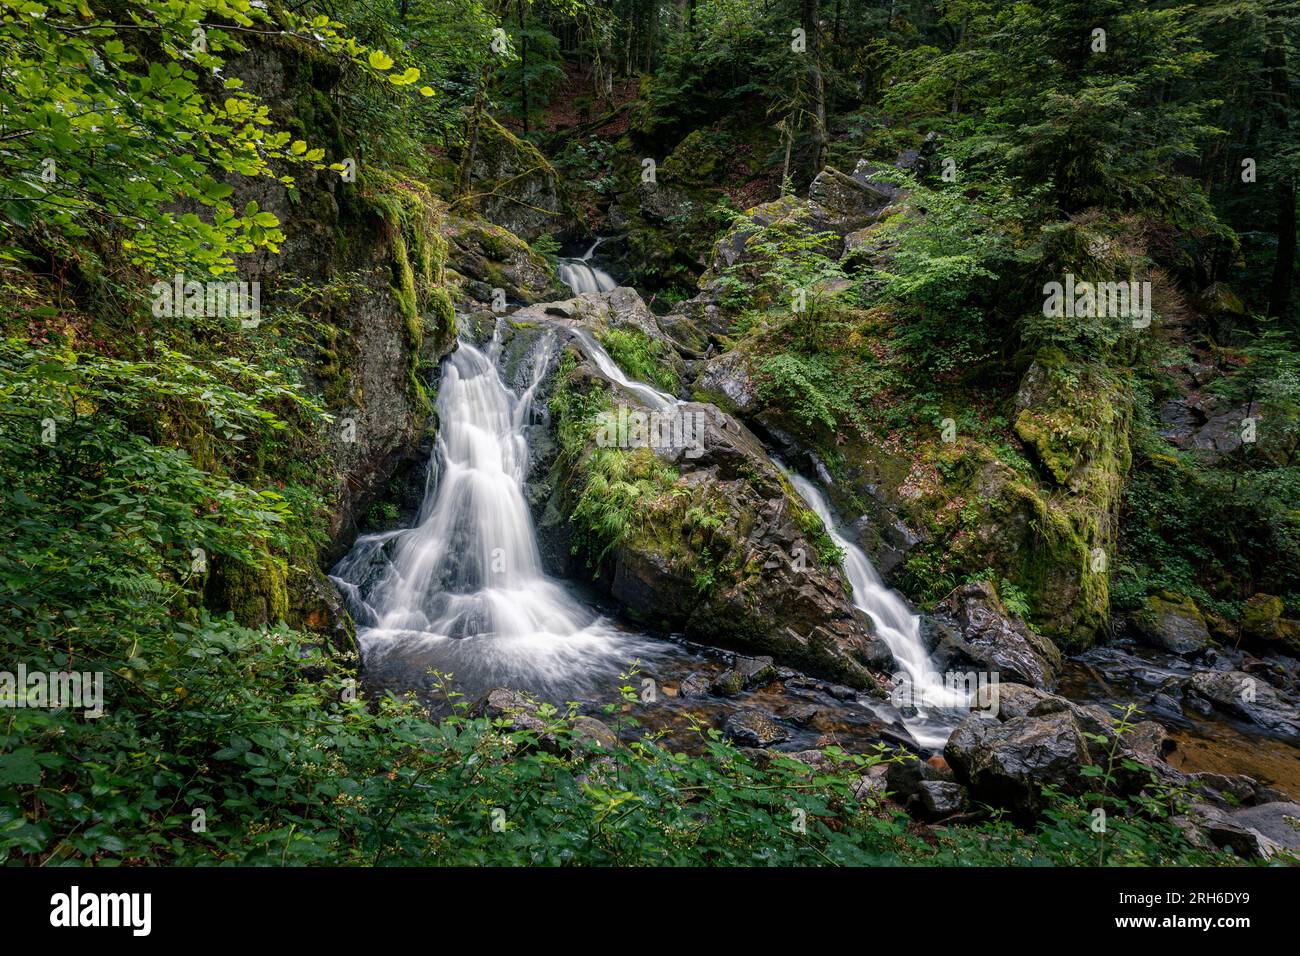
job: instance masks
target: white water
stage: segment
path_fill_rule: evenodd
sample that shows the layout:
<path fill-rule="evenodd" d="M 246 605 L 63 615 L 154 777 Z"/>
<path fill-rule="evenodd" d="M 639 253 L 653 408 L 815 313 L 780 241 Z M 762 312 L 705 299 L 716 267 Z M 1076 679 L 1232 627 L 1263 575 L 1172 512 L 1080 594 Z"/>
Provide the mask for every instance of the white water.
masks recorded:
<path fill-rule="evenodd" d="M 591 264 L 592 255 L 604 239 L 597 238 L 583 256 L 576 258 L 565 258 L 560 260 L 557 269 L 560 279 L 568 285 L 575 295 L 590 292 L 605 292 L 616 288 L 616 283 L 605 271 Z"/>
<path fill-rule="evenodd" d="M 438 478 L 431 481 L 415 528 L 362 536 L 332 574 L 353 611 L 367 668 L 381 670 L 391 656 L 394 668 L 452 672 L 460 689 L 473 694 L 494 686 L 522 687 L 555 698 L 590 690 L 616 691 L 617 673 L 636 657 L 642 660 L 666 654 L 668 646 L 620 632 L 579 602 L 566 588 L 543 573 L 533 522 L 522 492 L 528 463 L 527 425 L 534 393 L 540 383 L 554 339 L 548 336 L 535 362 L 532 385 L 519 397 L 504 386 L 496 367 L 500 327 L 485 353 L 463 341 L 444 365 L 438 396 L 440 430 L 434 457 Z"/>
<path fill-rule="evenodd" d="M 676 397 L 654 388 L 649 385 L 629 378 L 600 344 L 587 330 L 580 328 L 573 328 L 573 334 L 582 345 L 584 350 L 603 375 L 620 386 L 636 395 L 652 409 L 662 411 L 676 407 L 680 402 Z"/>
<path fill-rule="evenodd" d="M 913 699 L 923 702 L 929 707 L 918 707 L 918 717 L 904 721 L 909 730 L 922 746 L 942 748 L 951 732 L 952 713 L 945 722 L 934 711 L 966 711 L 969 707 L 969 700 L 964 692 L 949 685 L 933 664 L 920 632 L 920 617 L 914 614 L 898 594 L 886 586 L 863 551 L 844 537 L 837 529 L 825 496 L 813 483 L 798 474 L 786 471 L 797 492 L 822 520 L 834 544 L 844 551 L 843 569 L 853 589 L 853 603 L 873 620 L 876 633 L 888 646 L 911 689 Z"/>

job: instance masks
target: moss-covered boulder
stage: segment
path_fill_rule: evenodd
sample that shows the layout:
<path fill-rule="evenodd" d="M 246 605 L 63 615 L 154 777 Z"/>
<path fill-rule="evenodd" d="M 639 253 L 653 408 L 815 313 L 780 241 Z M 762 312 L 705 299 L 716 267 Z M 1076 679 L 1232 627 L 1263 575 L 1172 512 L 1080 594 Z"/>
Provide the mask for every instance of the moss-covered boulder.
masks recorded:
<path fill-rule="evenodd" d="M 290 610 L 285 567 L 282 561 L 264 553 L 256 563 L 227 559 L 215 560 L 206 584 L 206 604 L 218 613 L 231 612 L 238 623 L 251 627 L 264 627 L 285 621 Z"/>
<path fill-rule="evenodd" d="M 808 510 L 750 430 L 714 406 L 698 402 L 657 409 L 603 375 L 576 341 L 559 354 L 545 385 L 551 453 L 535 463 L 531 481 L 543 554 L 556 564 L 551 570 L 591 579 L 632 618 L 653 629 L 682 632 L 690 639 L 760 655 L 857 687 L 876 687 L 869 671 L 889 667 L 888 651 L 872 636 L 869 620 L 852 605 L 838 562 L 839 555 L 820 520 Z M 630 422 L 653 413 L 667 415 L 685 441 L 639 441 Z M 572 319 L 556 318 L 559 329 Z"/>
<path fill-rule="evenodd" d="M 489 116 L 485 116 L 480 127 L 472 171 L 472 189 L 470 195 L 458 201 L 458 211 L 477 210 L 485 218 L 526 241 L 532 241 L 542 234 L 558 231 L 562 220 L 562 206 L 559 194 L 559 176 L 549 160 L 532 144 L 520 138 Z"/>
<path fill-rule="evenodd" d="M 1284 603 L 1280 597 L 1261 593 L 1254 595 L 1246 601 L 1242 611 L 1240 626 L 1242 635 L 1251 645 L 1262 650 L 1284 653 L 1300 657 L 1300 623 L 1283 617 Z"/>
<path fill-rule="evenodd" d="M 523 240 L 503 227 L 479 218 L 450 215 L 447 220 L 445 234 L 450 244 L 448 269 L 459 300 L 463 303 L 471 301 L 491 307 L 495 288 L 504 291 L 507 305 L 531 304 L 556 295 L 560 290 L 554 267 Z"/>
<path fill-rule="evenodd" d="M 1150 645 L 1176 654 L 1190 656 L 1200 653 L 1210 645 L 1210 634 L 1204 617 L 1192 599 L 1184 595 L 1166 590 L 1148 597 L 1141 608 L 1129 617 L 1141 638 Z"/>
<path fill-rule="evenodd" d="M 1016 397 L 1015 431 L 1037 463 L 1043 484 L 1037 508 L 1035 545 L 1029 563 L 1023 563 L 1014 579 L 1033 593 L 1038 620 L 1052 633 L 1082 644 L 1090 643 L 1106 626 L 1109 619 L 1109 570 L 1114 558 L 1118 508 L 1124 480 L 1131 464 L 1129 437 L 1133 406 L 1131 386 L 1116 369 L 1099 361 L 1071 360 L 1054 347 L 1041 349 L 1024 377 Z"/>

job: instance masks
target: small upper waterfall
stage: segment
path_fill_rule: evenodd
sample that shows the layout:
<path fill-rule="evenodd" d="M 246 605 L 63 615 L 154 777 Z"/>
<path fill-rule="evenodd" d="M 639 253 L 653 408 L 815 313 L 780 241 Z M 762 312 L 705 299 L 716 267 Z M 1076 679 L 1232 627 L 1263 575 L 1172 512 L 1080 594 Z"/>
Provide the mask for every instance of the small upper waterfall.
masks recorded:
<path fill-rule="evenodd" d="M 521 687 L 558 697 L 603 684 L 612 691 L 618 671 L 635 658 L 645 660 L 668 653 L 669 646 L 620 632 L 576 599 L 562 584 L 544 575 L 531 514 L 522 493 L 528 462 L 527 427 L 534 393 L 542 379 L 555 338 L 548 334 L 534 362 L 532 384 L 518 397 L 505 387 L 495 361 L 500 346 L 500 326 L 485 352 L 463 341 L 444 363 L 437 401 L 441 426 L 434 454 L 437 480 L 431 480 L 415 527 L 361 537 L 332 573 L 359 624 L 358 636 L 368 668 L 381 667 L 386 655 L 399 655 L 404 665 L 453 673 L 459 686 L 470 693 L 496 686 Z"/>
<path fill-rule="evenodd" d="M 586 329 L 576 328 L 572 331 L 587 354 L 602 374 L 612 381 L 634 394 L 654 410 L 665 411 L 677 406 L 681 402 L 675 397 L 649 385 L 629 378 L 600 344 Z"/>
<path fill-rule="evenodd" d="M 899 595 L 884 584 L 866 554 L 838 531 L 824 494 L 809 480 L 795 473 L 786 471 L 797 492 L 822 520 L 835 545 L 844 551 L 843 568 L 852 587 L 854 604 L 872 619 L 878 636 L 886 643 L 903 673 L 918 707 L 918 718 L 904 721 L 921 746 L 942 747 L 950 736 L 952 720 L 946 725 L 933 719 L 932 710 L 966 711 L 970 702 L 965 692 L 948 685 L 934 666 L 921 635 L 919 616 L 913 613 Z"/>
<path fill-rule="evenodd" d="M 581 257 L 560 259 L 558 265 L 558 273 L 561 280 L 568 285 L 575 295 L 590 292 L 605 292 L 616 288 L 616 282 L 605 271 L 590 263 L 594 252 L 604 239 L 598 237 Z"/>

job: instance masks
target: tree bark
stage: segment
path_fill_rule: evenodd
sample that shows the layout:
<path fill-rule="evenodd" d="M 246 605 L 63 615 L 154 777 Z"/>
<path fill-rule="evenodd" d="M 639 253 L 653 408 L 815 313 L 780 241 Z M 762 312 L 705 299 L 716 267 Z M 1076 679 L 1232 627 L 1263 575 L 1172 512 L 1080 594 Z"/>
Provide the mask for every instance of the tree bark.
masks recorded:
<path fill-rule="evenodd" d="M 1273 273 L 1269 289 L 1268 316 L 1281 318 L 1287 314 L 1290 307 L 1297 248 L 1296 184 L 1294 178 L 1284 178 L 1275 185 L 1276 205 L 1276 248 Z M 1263 58 L 1269 77 L 1274 124 L 1279 133 L 1278 142 L 1285 142 L 1289 138 L 1291 109 L 1289 74 L 1281 3 L 1269 4 L 1268 39 Z"/>
<path fill-rule="evenodd" d="M 526 17 L 526 0 L 517 0 L 517 22 L 520 33 L 521 67 L 521 107 L 523 127 L 523 131 L 526 137 L 530 130 L 527 73 L 527 56 L 528 52 L 527 37 L 525 33 Z"/>
<path fill-rule="evenodd" d="M 801 18 L 806 37 L 807 53 L 810 58 L 809 74 L 811 82 L 812 111 L 814 119 L 813 128 L 812 171 L 811 175 L 815 177 L 823 168 L 826 156 L 827 142 L 825 94 L 820 41 L 820 0 L 801 0 Z"/>

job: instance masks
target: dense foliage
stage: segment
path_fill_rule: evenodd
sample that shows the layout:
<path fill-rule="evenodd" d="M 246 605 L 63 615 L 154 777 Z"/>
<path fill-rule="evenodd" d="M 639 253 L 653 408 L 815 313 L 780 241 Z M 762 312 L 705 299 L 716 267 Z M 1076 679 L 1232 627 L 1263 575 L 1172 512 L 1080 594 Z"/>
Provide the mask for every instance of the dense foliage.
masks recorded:
<path fill-rule="evenodd" d="M 1279 595 L 1289 617 L 1300 614 L 1300 314 L 1295 295 L 1299 12 L 1286 0 L 1232 2 L 917 0 L 412 0 L 286 4 L 248 0 L 2 0 L 0 29 L 0 651 L 34 671 L 103 671 L 109 708 L 96 720 L 69 709 L 0 708 L 0 860 L 33 863 L 1212 864 L 1232 858 L 1190 846 L 1172 821 L 1188 798 L 1172 791 L 1123 801 L 1105 788 L 1085 799 L 1051 794 L 1050 813 L 1028 832 L 987 811 L 966 826 L 920 827 L 862 788 L 864 774 L 887 757 L 828 750 L 826 770 L 778 756 L 761 762 L 703 729 L 693 755 L 628 730 L 629 746 L 593 758 L 568 713 L 549 712 L 541 734 L 466 714 L 432 725 L 413 702 L 359 696 L 352 649 L 289 605 L 320 580 L 334 498 L 324 436 L 341 405 L 316 357 L 344 352 L 323 302 L 338 291 L 303 287 L 268 309 L 255 336 L 227 318 L 158 314 L 148 289 L 177 275 L 218 279 L 278 252 L 291 225 L 244 195 L 349 176 L 392 190 L 393 285 L 417 341 L 412 266 L 428 282 L 446 239 L 404 245 L 409 179 L 466 208 L 482 134 L 493 117 L 554 157 L 565 174 L 565 214 L 593 229 L 625 216 L 633 277 L 674 306 L 703 274 L 715 284 L 726 327 L 717 344 L 747 357 L 760 399 L 837 473 L 848 447 L 874 440 L 907 450 L 942 502 L 900 578 L 914 599 L 939 598 L 967 576 L 995 577 L 1009 606 L 1032 620 L 1041 591 L 1030 567 L 951 550 L 985 515 L 971 475 L 944 455 L 943 421 L 1008 482 L 1053 489 L 1054 450 L 1126 461 L 1109 601 L 1123 611 L 1166 589 L 1188 595 L 1229 633 L 1256 592 Z M 907 195 L 862 239 L 858 258 L 839 256 L 840 239 L 800 215 L 756 215 L 755 204 L 792 199 L 828 164 L 851 173 L 860 159 L 890 165 L 900 149 L 920 154 L 911 169 L 876 171 Z M 601 449 L 578 499 L 576 538 L 594 569 L 678 479 L 651 455 Z M 1258 436 L 1211 461 L 1162 436 L 1161 405 L 1183 392 L 1188 363 L 1212 367 L 1211 394 L 1259 419 Z M 1068 274 L 1157 280 L 1156 330 L 1043 314 L 1043 282 Z M 1016 383 L 1045 359 L 1077 407 L 1130 408 L 1120 451 L 1065 414 L 1043 434 L 1016 428 Z M 602 339 L 627 374 L 675 392 L 682 384 L 653 339 L 624 328 Z M 564 389 L 553 398 L 563 455 L 582 455 L 607 400 Z M 247 89 L 240 69 L 272 46 L 306 65 L 279 90 Z M 682 201 L 653 216 L 640 209 L 646 156 Z M 721 268 L 706 253 L 724 232 L 745 234 L 747 256 Z M 1088 825 L 1098 799 L 1121 821 L 1100 841 Z M 688 527 L 706 553 L 715 514 L 694 508 Z M 350 226 L 353 198 L 322 199 Z M 816 521 L 821 560 L 840 557 Z M 714 586 L 705 561 L 695 588 Z"/>

